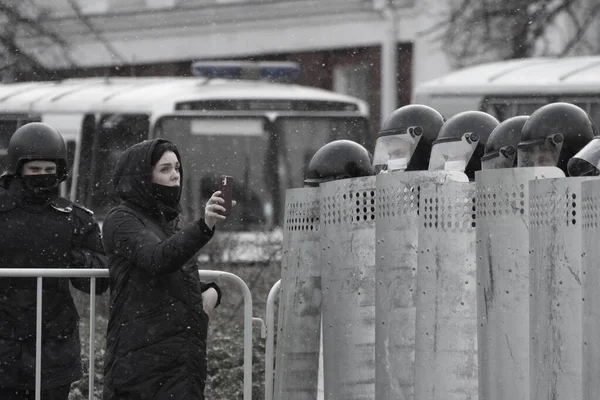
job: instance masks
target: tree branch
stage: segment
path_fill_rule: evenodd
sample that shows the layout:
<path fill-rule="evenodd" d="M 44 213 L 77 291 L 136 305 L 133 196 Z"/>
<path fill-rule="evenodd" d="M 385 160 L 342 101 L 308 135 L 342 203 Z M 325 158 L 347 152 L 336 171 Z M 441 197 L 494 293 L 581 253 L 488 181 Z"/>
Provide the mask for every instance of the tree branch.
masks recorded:
<path fill-rule="evenodd" d="M 466 10 L 471 6 L 472 0 L 462 0 L 461 5 L 451 12 L 447 19 L 442 20 L 430 27 L 423 30 L 424 31 L 417 32 L 417 36 L 426 36 L 436 32 L 443 28 L 454 24 L 461 16 L 465 14 Z"/>
<path fill-rule="evenodd" d="M 600 4 L 595 4 L 587 15 L 585 19 L 581 24 L 577 21 L 577 30 L 569 42 L 566 43 L 563 49 L 559 54 L 560 57 L 564 56 L 577 44 L 582 42 L 582 39 L 587 31 L 594 20 L 600 13 Z M 572 18 L 576 20 L 577 19 L 575 15 L 571 14 Z"/>
<path fill-rule="evenodd" d="M 448 56 L 452 64 L 463 66 L 469 64 L 492 60 L 528 57 L 534 54 L 536 48 L 547 45 L 546 37 L 549 30 L 561 25 L 556 23 L 562 15 L 567 17 L 575 32 L 569 34 L 565 47 L 560 54 L 565 55 L 576 46 L 585 47 L 585 34 L 589 27 L 600 15 L 600 4 L 596 5 L 582 17 L 577 8 L 581 6 L 581 0 L 463 0 L 450 6 L 450 11 L 444 19 L 436 21 L 433 25 L 419 32 L 419 36 L 435 34 L 434 40 L 442 43 L 441 47 Z"/>

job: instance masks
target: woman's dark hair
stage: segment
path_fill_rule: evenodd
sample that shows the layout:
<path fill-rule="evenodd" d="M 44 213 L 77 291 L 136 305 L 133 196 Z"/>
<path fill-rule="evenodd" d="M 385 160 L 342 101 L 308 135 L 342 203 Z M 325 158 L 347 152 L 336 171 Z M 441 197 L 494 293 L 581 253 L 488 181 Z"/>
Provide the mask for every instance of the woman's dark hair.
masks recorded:
<path fill-rule="evenodd" d="M 151 167 L 154 167 L 158 162 L 165 152 L 170 151 L 176 154 L 179 160 L 179 156 L 178 151 L 176 147 L 173 143 L 167 142 L 163 142 L 157 145 L 156 145 L 152 153 L 151 160 Z"/>

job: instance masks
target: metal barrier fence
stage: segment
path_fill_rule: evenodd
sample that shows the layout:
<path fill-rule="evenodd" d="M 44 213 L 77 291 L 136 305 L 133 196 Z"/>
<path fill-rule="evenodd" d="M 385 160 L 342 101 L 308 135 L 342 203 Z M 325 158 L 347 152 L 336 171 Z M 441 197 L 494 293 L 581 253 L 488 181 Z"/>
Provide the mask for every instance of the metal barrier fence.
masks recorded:
<path fill-rule="evenodd" d="M 275 323 L 274 324 L 275 316 L 275 302 L 279 294 L 281 282 L 281 280 L 278 280 L 271 289 L 268 295 L 266 307 L 266 331 L 265 368 L 265 400 L 273 400 L 274 384 L 274 349 L 275 333 L 274 329 Z"/>
<path fill-rule="evenodd" d="M 6 277 L 19 278 L 37 278 L 36 328 L 36 363 L 35 400 L 41 400 L 41 366 L 42 330 L 42 298 L 43 278 L 90 278 L 90 293 L 96 293 L 96 278 L 103 278 L 108 277 L 108 269 L 22 269 L 9 268 L 0 270 L 0 278 Z M 262 319 L 253 317 L 252 312 L 253 307 L 252 298 L 249 288 L 241 278 L 234 274 L 222 271 L 206 270 L 199 270 L 200 278 L 230 281 L 237 285 L 243 293 L 244 302 L 244 400 L 251 400 L 252 396 L 252 323 L 257 322 L 261 324 L 261 336 L 266 338 L 266 327 Z M 93 399 L 94 382 L 95 340 L 95 318 L 96 308 L 94 295 L 90 295 L 90 337 L 89 360 L 89 386 L 88 399 Z"/>

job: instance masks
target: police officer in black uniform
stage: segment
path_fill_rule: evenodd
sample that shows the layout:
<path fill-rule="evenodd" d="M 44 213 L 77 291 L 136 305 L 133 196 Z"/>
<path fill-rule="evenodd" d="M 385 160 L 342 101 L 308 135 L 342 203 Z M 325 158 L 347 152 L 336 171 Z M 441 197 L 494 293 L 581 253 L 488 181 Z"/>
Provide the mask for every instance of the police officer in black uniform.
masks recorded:
<path fill-rule="evenodd" d="M 372 165 L 373 157 L 363 146 L 355 142 L 348 140 L 335 140 L 324 145 L 315 153 L 309 163 L 305 176 L 304 187 L 319 187 L 320 183 L 337 180 L 376 175 Z"/>
<path fill-rule="evenodd" d="M 410 104 L 393 111 L 382 126 L 375 145 L 373 165 L 376 173 L 395 170 L 404 171 L 427 170 L 429 162 L 432 145 L 445 121 L 442 115 L 436 110 L 428 106 L 419 104 Z"/>
<path fill-rule="evenodd" d="M 0 180 L 0 268 L 106 268 L 99 228 L 90 211 L 66 199 L 59 196 L 59 184 L 67 178 L 67 155 L 65 143 L 61 135 L 50 126 L 42 123 L 30 123 L 18 128 L 11 138 L 5 160 L 6 169 Z M 0 278 L 0 400 L 26 400 L 35 398 L 36 324 L 36 278 Z M 78 323 L 79 317 L 69 290 L 69 278 L 45 278 L 43 282 L 42 309 L 42 400 L 67 400 L 71 384 L 82 377 Z M 89 293 L 89 278 L 71 278 L 71 282 L 78 290 Z M 108 287 L 108 279 L 98 279 L 96 294 L 102 294 Z"/>
<path fill-rule="evenodd" d="M 517 151 L 517 167 L 556 166 L 568 175 L 568 162 L 573 157 L 589 143 L 597 134 L 597 130 L 593 120 L 584 110 L 573 104 L 562 102 L 558 102 L 545 105 L 533 112 L 522 128 L 521 137 Z"/>
<path fill-rule="evenodd" d="M 440 130 L 432 147 L 429 165 L 429 170 L 446 170 L 461 171 L 465 173 L 471 182 L 475 180 L 475 172 L 481 170 L 481 161 L 488 138 L 494 129 L 499 125 L 499 121 L 489 114 L 479 111 L 465 111 L 453 116 L 446 121 Z"/>
<path fill-rule="evenodd" d="M 597 176 L 600 176 L 600 137 L 596 135 L 588 144 L 569 160 L 567 165 L 568 175 L 572 177 Z"/>
<path fill-rule="evenodd" d="M 517 147 L 520 141 L 522 128 L 530 116 L 522 115 L 509 118 L 500 123 L 491 133 L 485 146 L 484 154 L 481 158 L 481 169 L 491 169 L 514 168 L 517 166 Z"/>

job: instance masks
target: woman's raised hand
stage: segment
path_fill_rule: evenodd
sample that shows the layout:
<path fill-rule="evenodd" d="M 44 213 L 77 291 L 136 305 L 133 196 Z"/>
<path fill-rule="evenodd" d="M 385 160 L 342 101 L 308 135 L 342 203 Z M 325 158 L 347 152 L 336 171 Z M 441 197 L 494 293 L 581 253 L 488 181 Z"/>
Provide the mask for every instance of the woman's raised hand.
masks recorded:
<path fill-rule="evenodd" d="M 221 205 L 226 202 L 221 196 L 221 191 L 217 191 L 212 194 L 211 198 L 207 202 L 205 208 L 205 214 L 204 219 L 207 226 L 211 229 L 215 226 L 218 221 L 226 220 L 226 216 L 222 215 L 227 210 Z M 232 200 L 232 206 L 235 206 L 236 202 Z"/>

